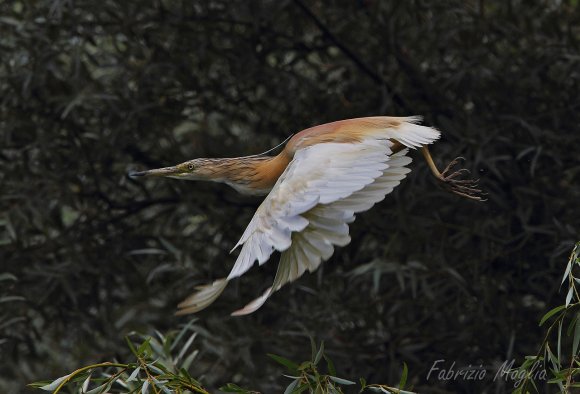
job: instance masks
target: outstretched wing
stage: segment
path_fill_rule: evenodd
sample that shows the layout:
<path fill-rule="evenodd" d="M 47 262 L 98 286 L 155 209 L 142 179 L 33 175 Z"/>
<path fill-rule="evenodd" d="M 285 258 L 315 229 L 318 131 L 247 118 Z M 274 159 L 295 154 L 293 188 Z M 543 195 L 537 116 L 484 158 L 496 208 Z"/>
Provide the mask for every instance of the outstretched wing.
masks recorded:
<path fill-rule="evenodd" d="M 283 252 L 274 284 L 264 295 L 235 314 L 250 313 L 260 307 L 270 294 L 288 282 L 296 279 L 307 270 L 312 271 L 333 254 L 334 246 L 344 246 L 350 242 L 348 223 L 354 221 L 354 214 L 368 209 L 392 190 L 409 171 L 404 166 L 412 161 L 406 155 L 406 150 L 392 156 L 390 138 L 395 138 L 407 146 L 416 147 L 431 143 L 439 137 L 439 133 L 433 129 L 405 122 L 406 127 L 394 130 L 370 133 L 357 143 L 344 143 L 328 142 L 307 146 L 297 151 L 293 159 L 258 209 L 237 245 L 243 247 L 228 278 L 218 280 L 209 285 L 200 287 L 197 292 L 179 304 L 179 314 L 193 313 L 205 308 L 219 296 L 230 280 L 243 274 L 257 261 L 260 265 L 266 262 L 275 250 Z"/>
<path fill-rule="evenodd" d="M 406 166 L 411 162 L 411 158 L 406 155 L 409 150 L 406 149 L 388 158 L 388 167 L 384 170 L 382 175 L 369 185 L 345 198 L 326 205 L 320 204 L 301 215 L 310 223 L 303 231 L 292 233 L 292 246 L 282 252 L 277 272 L 272 286 L 266 290 L 262 296 L 251 302 L 242 309 L 236 311 L 231 315 L 245 315 L 253 312 L 262 306 L 270 295 L 287 283 L 296 280 L 307 270 L 311 273 L 318 268 L 321 263 L 331 257 L 335 246 L 346 246 L 350 241 L 348 224 L 354 221 L 356 213 L 366 211 L 392 191 L 410 171 Z"/>

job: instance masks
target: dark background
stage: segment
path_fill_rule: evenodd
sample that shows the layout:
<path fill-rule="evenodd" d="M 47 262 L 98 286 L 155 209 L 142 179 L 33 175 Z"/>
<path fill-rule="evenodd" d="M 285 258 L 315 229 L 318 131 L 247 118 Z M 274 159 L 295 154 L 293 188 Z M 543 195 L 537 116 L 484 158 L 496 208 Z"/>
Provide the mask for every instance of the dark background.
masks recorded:
<path fill-rule="evenodd" d="M 236 257 L 229 254 L 259 203 L 222 185 L 156 179 L 130 180 L 126 171 L 171 165 L 196 157 L 240 156 L 265 151 L 296 131 L 328 121 L 371 115 L 424 115 L 426 124 L 439 128 L 444 136 L 431 149 L 440 166 L 461 154 L 488 194 L 488 202 L 478 204 L 438 189 L 418 154 L 411 175 L 386 200 L 358 218 L 351 228 L 353 243 L 337 252 L 321 269 L 276 293 L 260 311 L 248 317 L 232 318 L 229 313 L 261 293 L 273 277 L 277 259 L 237 280 L 211 308 L 199 314 L 198 357 L 192 371 L 210 389 L 230 381 L 272 394 L 289 382 L 265 353 L 276 353 L 298 361 L 309 358 L 309 336 L 324 341 L 341 377 L 397 385 L 403 362 L 409 365 L 409 380 L 419 393 L 502 392 L 512 386 L 489 380 L 478 382 L 425 380 L 430 366 L 438 359 L 461 366 L 480 364 L 493 373 L 504 360 L 536 353 L 544 334 L 537 320 L 564 296 L 557 292 L 570 249 L 579 236 L 580 12 L 578 1 L 305 1 L 192 0 L 0 1 L 0 276 L 0 392 L 20 392 L 30 381 L 55 378 L 88 363 L 127 357 L 122 337 L 133 329 L 146 333 L 173 329 L 190 318 L 173 316 L 175 305 L 198 285 L 227 274 Z"/>

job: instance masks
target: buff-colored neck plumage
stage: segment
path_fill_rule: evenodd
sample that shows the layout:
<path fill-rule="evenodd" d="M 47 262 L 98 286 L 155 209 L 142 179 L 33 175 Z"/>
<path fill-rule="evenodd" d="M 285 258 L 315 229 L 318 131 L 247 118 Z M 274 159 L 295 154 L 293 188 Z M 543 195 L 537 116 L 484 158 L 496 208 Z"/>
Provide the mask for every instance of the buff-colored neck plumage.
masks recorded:
<path fill-rule="evenodd" d="M 241 193 L 252 195 L 267 195 L 272 188 L 289 163 L 291 158 L 284 151 L 276 156 L 253 156 L 234 158 L 200 159 L 195 160 L 196 170 L 195 172 L 198 178 L 212 181 L 226 183 Z"/>

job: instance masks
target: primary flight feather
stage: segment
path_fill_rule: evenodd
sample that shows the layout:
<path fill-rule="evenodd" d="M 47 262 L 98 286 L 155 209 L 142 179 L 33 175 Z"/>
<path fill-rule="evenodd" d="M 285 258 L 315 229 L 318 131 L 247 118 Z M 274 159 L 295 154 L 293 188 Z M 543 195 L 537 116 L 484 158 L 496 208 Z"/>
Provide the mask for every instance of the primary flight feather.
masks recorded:
<path fill-rule="evenodd" d="M 261 307 L 270 295 L 287 283 L 296 280 L 307 270 L 311 272 L 333 255 L 335 246 L 346 246 L 350 241 L 348 224 L 354 221 L 355 214 L 368 210 L 393 190 L 410 171 L 407 166 L 412 162 L 407 150 L 420 147 L 434 175 L 450 190 L 465 197 L 481 200 L 475 181 L 457 178 L 465 169 L 448 174 L 454 161 L 441 173 L 437 170 L 426 147 L 441 136 L 435 128 L 418 125 L 419 117 L 389 117 L 379 116 L 344 120 L 321 125 L 304 130 L 290 138 L 281 153 L 275 156 L 258 155 L 236 158 L 212 159 L 194 159 L 175 166 L 129 174 L 133 176 L 160 176 L 193 180 L 207 180 L 226 183 L 243 194 L 268 195 L 259 207 L 234 249 L 241 246 L 241 250 L 229 275 L 210 284 L 198 287 L 196 292 L 179 304 L 178 314 L 195 313 L 205 308 L 218 298 L 229 281 L 244 274 L 257 262 L 261 265 L 268 261 L 274 251 L 282 252 L 273 284 L 264 294 L 232 315 L 250 314 Z"/>

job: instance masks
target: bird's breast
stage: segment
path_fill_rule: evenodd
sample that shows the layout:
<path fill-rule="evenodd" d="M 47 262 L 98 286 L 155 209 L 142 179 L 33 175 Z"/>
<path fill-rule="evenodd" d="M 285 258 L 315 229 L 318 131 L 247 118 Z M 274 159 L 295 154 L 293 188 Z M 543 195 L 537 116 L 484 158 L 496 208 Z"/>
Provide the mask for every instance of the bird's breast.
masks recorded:
<path fill-rule="evenodd" d="M 226 180 L 225 183 L 232 187 L 238 192 L 245 195 L 260 196 L 265 196 L 271 191 L 272 187 L 266 188 L 268 187 L 256 187 L 248 183 L 244 183 L 232 182 Z"/>

